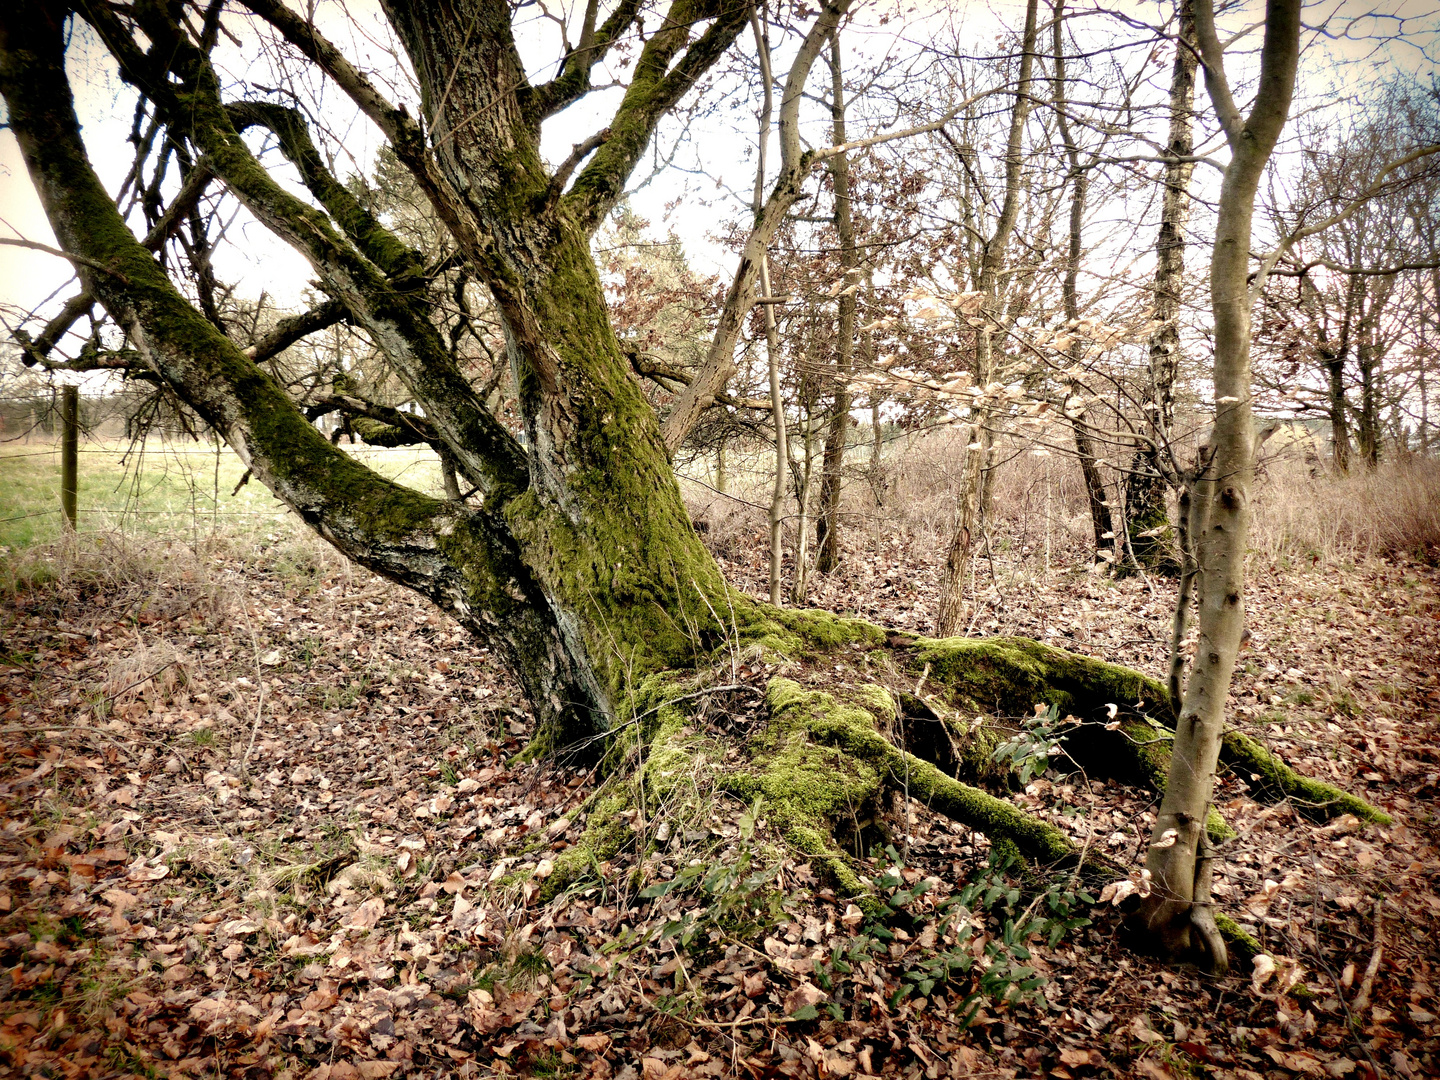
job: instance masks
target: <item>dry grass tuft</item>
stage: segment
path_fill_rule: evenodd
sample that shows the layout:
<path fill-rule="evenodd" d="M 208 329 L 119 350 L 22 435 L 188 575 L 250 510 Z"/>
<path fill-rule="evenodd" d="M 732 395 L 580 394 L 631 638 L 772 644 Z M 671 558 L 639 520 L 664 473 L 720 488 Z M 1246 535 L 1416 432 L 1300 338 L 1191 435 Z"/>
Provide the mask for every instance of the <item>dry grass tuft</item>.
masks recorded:
<path fill-rule="evenodd" d="M 1273 565 L 1351 562 L 1374 557 L 1413 558 L 1433 564 L 1440 562 L 1440 462 L 1411 456 L 1383 465 L 1372 472 L 1360 472 L 1344 477 L 1312 477 L 1301 461 L 1285 461 L 1270 469 L 1258 485 L 1250 544 L 1258 557 Z"/>
<path fill-rule="evenodd" d="M 165 638 L 159 638 L 147 644 L 141 644 L 133 653 L 111 660 L 99 690 L 106 700 L 118 705 L 142 699 L 149 705 L 170 704 L 179 690 L 189 684 L 191 659 L 185 649 Z"/>

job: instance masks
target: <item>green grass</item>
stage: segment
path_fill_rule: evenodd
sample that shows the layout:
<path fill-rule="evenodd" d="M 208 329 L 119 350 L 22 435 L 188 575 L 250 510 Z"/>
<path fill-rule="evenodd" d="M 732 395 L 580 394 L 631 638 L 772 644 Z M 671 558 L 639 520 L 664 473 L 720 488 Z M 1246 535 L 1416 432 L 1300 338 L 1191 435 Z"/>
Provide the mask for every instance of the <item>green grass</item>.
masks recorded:
<path fill-rule="evenodd" d="M 271 529 L 289 514 L 260 483 L 252 481 L 231 495 L 245 470 L 228 447 L 217 456 L 213 444 L 152 439 L 126 456 L 127 444 L 119 440 L 84 441 L 80 447 L 77 501 L 80 533 L 122 531 L 159 536 Z M 31 441 L 0 444 L 0 556 L 58 539 L 62 533 L 59 492 L 60 458 L 58 442 Z M 438 460 L 428 448 L 344 448 L 385 476 L 430 494 L 444 493 Z"/>

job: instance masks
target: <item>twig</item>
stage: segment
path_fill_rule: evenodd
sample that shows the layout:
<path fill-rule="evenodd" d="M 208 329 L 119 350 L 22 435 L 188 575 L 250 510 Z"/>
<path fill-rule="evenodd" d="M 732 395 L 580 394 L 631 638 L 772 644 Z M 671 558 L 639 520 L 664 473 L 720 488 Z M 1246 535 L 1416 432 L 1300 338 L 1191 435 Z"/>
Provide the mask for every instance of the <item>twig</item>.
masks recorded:
<path fill-rule="evenodd" d="M 250 631 L 254 656 L 257 685 L 257 697 L 255 719 L 247 748 L 240 765 L 240 774 L 248 780 L 248 762 L 262 722 L 265 684 L 259 656 L 259 643 L 247 609 L 242 605 L 242 611 L 245 615 L 247 627 Z"/>
<path fill-rule="evenodd" d="M 1351 1011 L 1358 1016 L 1368 1005 L 1374 982 L 1379 969 L 1383 954 L 1382 929 L 1383 898 L 1377 898 L 1374 913 L 1374 947 L 1358 992 L 1351 1005 Z"/>

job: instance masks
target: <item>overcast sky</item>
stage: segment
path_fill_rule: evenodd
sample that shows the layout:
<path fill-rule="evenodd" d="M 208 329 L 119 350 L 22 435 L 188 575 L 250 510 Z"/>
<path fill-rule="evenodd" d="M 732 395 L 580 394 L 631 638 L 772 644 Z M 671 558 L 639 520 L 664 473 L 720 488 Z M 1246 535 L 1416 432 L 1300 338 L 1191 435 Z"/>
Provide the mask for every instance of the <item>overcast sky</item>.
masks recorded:
<path fill-rule="evenodd" d="M 1350 36 L 1312 51 L 1307 61 L 1310 88 L 1370 78 L 1378 66 L 1401 66 L 1423 72 L 1432 68 L 1426 54 L 1434 39 L 1416 28 L 1433 24 L 1431 0 L 1388 0 L 1380 6 L 1329 0 L 1307 8 L 1307 21 L 1313 24 L 1340 13 L 1347 18 L 1374 12 L 1374 18 L 1350 24 Z M 127 143 L 135 96 L 120 80 L 108 55 L 82 26 L 71 44 L 69 67 L 90 156 L 106 185 L 116 190 L 132 160 L 132 149 Z M 673 169 L 637 192 L 632 204 L 660 230 L 674 228 L 700 272 L 728 272 L 730 258 L 709 239 L 709 231 L 737 207 L 709 177 Z M 915 48 L 915 40 L 931 36 L 944 19 L 960 20 L 976 51 L 984 51 L 1002 28 L 1023 22 L 1023 4 L 1015 0 L 966 5 L 958 16 L 931 0 L 903 6 L 906 14 L 878 30 L 881 15 L 901 10 L 890 2 L 865 4 L 856 19 L 869 30 L 846 39 L 850 55 Z M 305 261 L 241 212 L 215 262 L 221 279 L 238 283 L 240 295 L 254 297 L 262 291 L 295 306 L 312 272 Z M 374 2 L 320 5 L 319 23 L 356 63 L 377 73 L 395 98 L 413 100 L 412 90 L 386 51 L 389 36 Z M 682 164 L 702 164 L 736 191 L 748 193 L 754 176 L 744 154 L 753 137 L 753 108 L 747 104 L 703 125 L 676 158 Z M 54 256 L 0 246 L 0 302 L 30 309 L 58 293 L 61 300 L 71 291 L 69 265 Z M 0 131 L 0 232 L 47 244 L 55 243 L 24 168 L 13 135 Z M 344 160 L 337 163 L 340 173 L 369 171 L 379 141 L 375 132 L 334 88 L 296 68 L 314 92 Z M 571 145 L 600 127 L 618 99 L 616 91 L 596 94 L 547 126 L 544 149 L 551 162 L 563 158 Z M 244 46 L 224 45 L 215 58 L 222 73 L 265 84 L 285 78 L 270 54 L 261 52 L 238 14 L 230 17 Z M 530 8 L 523 10 L 518 39 L 534 77 L 544 78 L 558 51 L 554 28 Z M 685 193 L 711 200 L 703 213 L 679 213 L 666 220 L 664 206 Z M 1125 5 L 1137 16 L 1153 23 L 1167 7 L 1148 2 Z M 1377 44 L 1406 15 L 1411 39 Z M 818 114 L 809 129 L 816 141 L 829 141 Z M 1234 30 L 1247 24 L 1244 10 L 1227 17 Z M 812 75 L 812 88 L 824 82 L 823 60 Z M 1340 57 L 1362 61 L 1352 70 L 1335 65 Z M 782 75 L 789 56 L 776 57 L 777 76 Z M 870 133 L 852 128 L 851 138 Z"/>

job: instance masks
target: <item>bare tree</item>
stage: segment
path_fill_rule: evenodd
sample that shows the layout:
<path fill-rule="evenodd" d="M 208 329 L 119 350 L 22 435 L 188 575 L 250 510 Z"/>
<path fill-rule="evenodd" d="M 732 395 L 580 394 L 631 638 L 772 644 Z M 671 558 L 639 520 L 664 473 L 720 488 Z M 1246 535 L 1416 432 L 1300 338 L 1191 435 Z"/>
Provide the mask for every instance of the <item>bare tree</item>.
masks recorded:
<path fill-rule="evenodd" d="M 1210 290 L 1215 339 L 1214 380 L 1215 419 L 1209 464 L 1197 487 L 1198 559 L 1203 578 L 1199 622 L 1199 647 L 1181 705 L 1166 786 L 1146 860 L 1154 889 L 1141 911 L 1142 925 L 1165 953 L 1177 957 L 1199 949 L 1211 970 L 1226 970 L 1227 951 L 1209 905 L 1210 861 L 1206 829 L 1225 718 L 1225 703 L 1243 630 L 1245 578 L 1244 567 L 1254 444 L 1251 401 L 1250 330 L 1253 301 L 1249 264 L 1254 203 L 1266 165 L 1289 115 L 1299 57 L 1300 0 L 1268 0 L 1256 101 L 1247 116 L 1239 111 L 1226 73 L 1211 0 L 1194 0 L 1196 30 L 1208 93 L 1232 153 L 1222 185 L 1210 273 Z"/>

